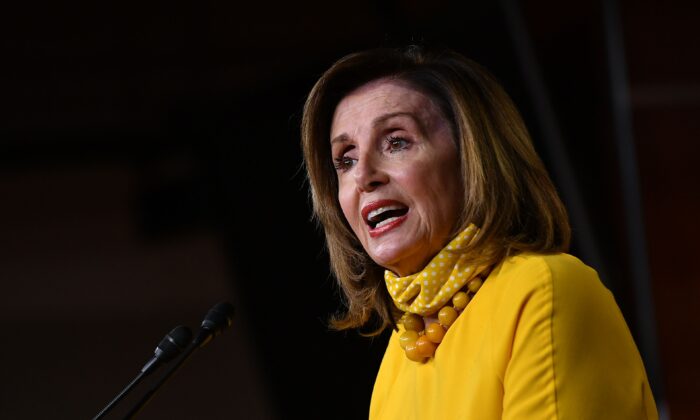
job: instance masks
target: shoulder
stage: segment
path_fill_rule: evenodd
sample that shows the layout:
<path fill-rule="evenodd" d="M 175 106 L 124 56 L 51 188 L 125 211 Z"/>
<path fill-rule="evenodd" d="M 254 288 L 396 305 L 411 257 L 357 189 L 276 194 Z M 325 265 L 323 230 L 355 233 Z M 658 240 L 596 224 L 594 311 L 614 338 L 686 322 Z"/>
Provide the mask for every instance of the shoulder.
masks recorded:
<path fill-rule="evenodd" d="M 508 257 L 496 268 L 500 272 L 497 274 L 510 277 L 515 276 L 523 278 L 526 281 L 532 283 L 553 281 L 557 281 L 565 278 L 574 277 L 579 280 L 592 279 L 598 279 L 597 273 L 590 267 L 585 264 L 577 258 L 569 254 L 562 253 L 552 254 L 541 254 L 526 253 Z"/>
<path fill-rule="evenodd" d="M 579 337 L 583 331 L 589 334 L 614 329 L 614 333 L 628 334 L 626 324 L 612 294 L 602 283 L 595 270 L 586 265 L 577 258 L 568 254 L 522 254 L 507 258 L 495 268 L 484 284 L 485 297 L 490 295 L 490 308 L 494 321 L 499 323 L 496 327 L 503 328 L 506 334 L 516 335 L 517 331 L 523 328 L 538 326 L 544 331 L 549 331 L 549 340 L 563 339 L 568 340 L 572 338 L 571 334 Z"/>
<path fill-rule="evenodd" d="M 596 271 L 572 255 L 560 253 L 556 254 L 538 254 L 526 253 L 508 257 L 496 267 L 489 280 L 495 279 L 494 283 L 498 283 L 503 293 L 524 298 L 534 293 L 547 294 L 551 299 L 566 300 L 584 296 L 595 297 L 593 295 L 610 296 L 610 293 L 601 282 Z"/>
<path fill-rule="evenodd" d="M 515 418 L 534 418 L 523 413 L 536 411 L 536 406 L 546 406 L 549 400 L 560 417 L 602 418 L 654 418 L 654 405 L 642 362 L 631 334 L 612 294 L 602 283 L 595 271 L 573 256 L 565 254 L 546 255 L 525 254 L 507 258 L 494 271 L 484 285 L 495 279 L 492 286 L 499 300 L 493 316 L 499 323 L 494 325 L 495 349 L 501 348 L 501 363 L 504 385 L 511 397 L 503 405 Z"/>
<path fill-rule="evenodd" d="M 499 310 L 511 314 L 514 326 L 514 338 L 532 339 L 531 331 L 540 331 L 543 341 L 547 341 L 552 353 L 554 369 L 561 375 L 577 372 L 584 377 L 596 370 L 603 376 L 606 371 L 626 372 L 628 378 L 635 377 L 638 381 L 644 374 L 643 366 L 630 331 L 613 295 L 602 283 L 595 270 L 569 254 L 541 255 L 526 254 L 507 258 L 502 264 L 496 278 L 500 277 L 502 298 Z M 515 306 L 517 311 L 506 309 Z M 563 390 L 571 385 L 561 385 Z"/>

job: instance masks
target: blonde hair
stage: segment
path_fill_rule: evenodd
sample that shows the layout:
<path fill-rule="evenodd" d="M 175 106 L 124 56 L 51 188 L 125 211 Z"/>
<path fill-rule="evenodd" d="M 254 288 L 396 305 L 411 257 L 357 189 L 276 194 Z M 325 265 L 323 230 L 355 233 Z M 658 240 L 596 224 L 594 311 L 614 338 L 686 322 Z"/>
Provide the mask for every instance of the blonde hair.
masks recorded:
<path fill-rule="evenodd" d="M 453 229 L 455 234 L 472 222 L 481 228 L 480 234 L 467 251 L 475 262 L 494 266 L 506 256 L 523 252 L 553 253 L 567 251 L 571 235 L 567 213 L 543 164 L 535 151 L 522 118 L 509 97 L 494 78 L 479 65 L 450 50 L 430 51 L 416 45 L 401 49 L 377 49 L 351 54 L 338 60 L 321 77 L 312 89 L 305 104 L 301 129 L 303 153 L 309 182 L 314 214 L 324 229 L 332 270 L 344 295 L 347 310 L 330 321 L 336 329 L 364 327 L 372 318 L 375 322 L 369 335 L 376 335 L 389 326 L 395 327 L 396 308 L 388 295 L 383 280 L 383 269 L 370 259 L 343 216 L 337 197 L 338 185 L 330 149 L 330 127 L 335 108 L 344 95 L 367 83 L 384 77 L 401 81 L 431 97 L 451 124 L 460 155 L 461 180 L 464 187 L 462 213 Z"/>

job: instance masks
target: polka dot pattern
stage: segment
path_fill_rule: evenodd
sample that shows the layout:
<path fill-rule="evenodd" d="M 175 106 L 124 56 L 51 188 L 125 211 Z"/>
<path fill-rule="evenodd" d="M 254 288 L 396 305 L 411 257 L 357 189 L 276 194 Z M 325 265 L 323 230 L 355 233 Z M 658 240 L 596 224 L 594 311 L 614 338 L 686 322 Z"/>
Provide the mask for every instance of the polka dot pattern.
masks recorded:
<path fill-rule="evenodd" d="M 466 259 L 462 252 L 480 230 L 471 224 L 459 234 L 429 262 L 427 266 L 420 272 L 407 276 L 399 277 L 387 269 L 384 276 L 386 285 L 389 292 L 398 308 L 404 311 L 424 316 L 432 313 L 436 308 L 440 308 L 446 304 L 456 292 L 481 272 L 483 268 L 472 266 Z"/>

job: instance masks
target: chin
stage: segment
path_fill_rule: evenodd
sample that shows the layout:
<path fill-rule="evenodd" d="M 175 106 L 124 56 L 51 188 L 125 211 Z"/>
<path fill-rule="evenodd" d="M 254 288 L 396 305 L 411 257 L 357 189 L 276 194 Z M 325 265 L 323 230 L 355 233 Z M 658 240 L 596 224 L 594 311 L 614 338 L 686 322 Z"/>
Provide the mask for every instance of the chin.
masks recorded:
<path fill-rule="evenodd" d="M 384 268 L 389 270 L 400 276 L 404 276 L 412 274 L 422 269 L 422 265 L 420 265 L 425 263 L 414 253 L 410 252 L 410 248 L 406 247 L 399 247 L 395 248 L 380 248 L 369 254 L 372 260 Z"/>

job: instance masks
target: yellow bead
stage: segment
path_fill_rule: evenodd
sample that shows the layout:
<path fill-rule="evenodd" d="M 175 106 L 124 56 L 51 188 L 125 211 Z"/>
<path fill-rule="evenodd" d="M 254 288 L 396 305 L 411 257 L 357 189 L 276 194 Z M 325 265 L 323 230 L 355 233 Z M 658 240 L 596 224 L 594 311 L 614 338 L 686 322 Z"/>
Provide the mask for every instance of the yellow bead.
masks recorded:
<path fill-rule="evenodd" d="M 413 331 L 406 331 L 399 337 L 400 346 L 405 350 L 408 345 L 413 344 L 415 343 L 419 336 L 417 332 Z"/>
<path fill-rule="evenodd" d="M 437 345 L 431 341 L 424 335 L 419 337 L 415 344 L 417 348 L 417 352 L 424 357 L 432 357 L 435 353 Z"/>
<path fill-rule="evenodd" d="M 483 283 L 483 281 L 480 277 L 476 277 L 468 283 L 467 288 L 468 286 L 469 291 L 475 293 L 479 290 Z"/>
<path fill-rule="evenodd" d="M 438 322 L 431 323 L 426 329 L 425 336 L 432 342 L 437 344 L 441 342 L 446 332 L 444 328 L 443 328 Z"/>
<path fill-rule="evenodd" d="M 405 350 L 406 354 L 406 355 L 410 360 L 418 362 L 422 362 L 425 358 L 418 352 L 418 348 L 414 342 L 414 344 L 407 346 Z"/>
<path fill-rule="evenodd" d="M 445 306 L 439 311 L 438 316 L 441 325 L 445 327 L 445 328 L 449 328 L 453 323 L 456 319 L 458 315 L 457 311 L 453 308 L 449 306 Z"/>
<path fill-rule="evenodd" d="M 470 299 L 468 294 L 462 291 L 456 293 L 452 299 L 452 301 L 454 308 L 461 311 L 462 310 L 466 307 L 469 302 Z"/>
<path fill-rule="evenodd" d="M 406 330 L 419 332 L 424 329 L 424 322 L 421 316 L 414 314 L 408 313 L 403 316 L 403 325 Z"/>

